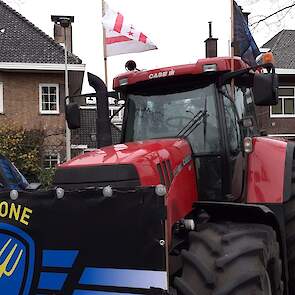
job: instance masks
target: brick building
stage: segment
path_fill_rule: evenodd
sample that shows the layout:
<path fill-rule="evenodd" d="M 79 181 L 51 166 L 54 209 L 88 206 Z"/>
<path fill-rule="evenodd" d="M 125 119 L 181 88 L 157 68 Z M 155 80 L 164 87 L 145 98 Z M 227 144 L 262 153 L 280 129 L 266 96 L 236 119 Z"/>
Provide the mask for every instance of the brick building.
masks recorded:
<path fill-rule="evenodd" d="M 22 127 L 28 130 L 42 130 L 45 134 L 43 166 L 49 167 L 64 159 L 65 147 L 64 90 L 64 47 L 56 42 L 25 18 L 2 1 L 0 0 L 0 124 L 7 124 Z M 69 52 L 68 56 L 69 72 L 70 95 L 78 95 L 81 91 L 83 78 L 85 67 L 77 56 Z"/>
<path fill-rule="evenodd" d="M 279 75 L 279 101 L 278 105 L 269 107 L 258 107 L 258 121 L 261 128 L 267 131 L 269 136 L 283 137 L 294 140 L 295 138 L 295 57 L 295 30 L 282 30 L 262 46 L 262 51 L 271 51 L 274 55 L 276 71 Z"/>

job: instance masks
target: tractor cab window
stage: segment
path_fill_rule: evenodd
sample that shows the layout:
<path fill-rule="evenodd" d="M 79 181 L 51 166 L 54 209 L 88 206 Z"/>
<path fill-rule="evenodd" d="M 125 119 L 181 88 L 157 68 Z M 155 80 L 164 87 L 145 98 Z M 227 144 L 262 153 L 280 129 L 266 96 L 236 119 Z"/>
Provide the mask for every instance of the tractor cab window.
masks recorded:
<path fill-rule="evenodd" d="M 253 97 L 252 96 L 252 91 L 248 88 L 235 86 L 235 95 L 234 100 L 231 96 L 230 86 L 228 84 L 227 92 L 223 91 L 223 101 L 225 118 L 227 143 L 228 147 L 227 159 L 228 167 L 227 179 L 225 185 L 226 195 L 231 196 L 232 199 L 238 199 L 242 197 L 245 178 L 244 177 L 245 173 L 244 168 L 244 159 L 242 145 L 242 138 L 248 136 L 254 136 L 257 132 L 256 121 Z M 244 127 L 241 120 L 251 118 L 253 126 Z"/>
<path fill-rule="evenodd" d="M 253 136 L 258 133 L 257 132 L 257 125 L 255 109 L 254 101 L 252 92 L 250 88 L 242 87 L 235 87 L 235 102 L 236 108 L 240 119 L 252 117 L 253 126 L 251 127 L 246 128 L 242 128 L 243 134 L 245 136 Z"/>
<path fill-rule="evenodd" d="M 216 95 L 215 86 L 212 84 L 208 86 L 183 92 L 178 92 L 166 94 L 148 95 L 128 94 L 128 113 L 125 137 L 125 141 L 134 141 L 148 139 L 176 137 L 183 128 L 200 112 L 207 113 L 195 128 L 192 128 L 188 138 L 195 154 L 204 153 L 215 153 L 220 151 L 220 141 L 216 111 Z"/>
<path fill-rule="evenodd" d="M 252 120 L 253 126 L 245 128 L 241 126 L 241 130 L 242 134 L 243 137 L 250 136 L 252 137 L 258 133 L 257 124 L 253 94 L 251 89 L 247 87 L 241 86 L 235 86 L 235 97 L 236 98 L 232 99 L 231 89 L 231 85 L 227 85 L 222 87 L 222 91 L 223 95 L 224 96 L 230 99 L 234 101 L 234 103 L 238 116 L 239 120 L 247 118 L 251 118 Z"/>
<path fill-rule="evenodd" d="M 224 98 L 224 107 L 226 124 L 228 137 L 229 150 L 232 156 L 238 154 L 241 148 L 241 136 L 240 129 L 238 121 L 238 117 L 237 117 L 234 104 L 229 98 L 225 97 Z"/>

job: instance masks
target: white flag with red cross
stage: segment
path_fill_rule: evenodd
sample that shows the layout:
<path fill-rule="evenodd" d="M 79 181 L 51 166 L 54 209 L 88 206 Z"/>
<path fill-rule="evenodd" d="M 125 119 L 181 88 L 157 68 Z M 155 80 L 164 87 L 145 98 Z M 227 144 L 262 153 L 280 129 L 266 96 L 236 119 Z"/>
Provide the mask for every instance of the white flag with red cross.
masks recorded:
<path fill-rule="evenodd" d="M 102 22 L 105 29 L 105 36 L 106 56 L 112 56 L 121 54 L 141 52 L 156 49 L 158 48 L 141 32 L 136 30 L 133 25 L 128 24 L 125 20 L 124 16 L 120 13 L 116 12 L 111 9 L 105 3 L 105 13 L 102 19 Z"/>

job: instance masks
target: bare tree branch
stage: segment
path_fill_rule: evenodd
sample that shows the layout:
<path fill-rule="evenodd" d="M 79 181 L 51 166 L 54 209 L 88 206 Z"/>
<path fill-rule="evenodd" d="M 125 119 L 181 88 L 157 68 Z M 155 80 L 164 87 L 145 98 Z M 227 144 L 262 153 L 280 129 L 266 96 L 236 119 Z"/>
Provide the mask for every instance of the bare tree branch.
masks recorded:
<path fill-rule="evenodd" d="M 291 3 L 293 4 L 284 7 L 278 10 L 263 18 L 255 22 L 250 24 L 250 26 L 254 26 L 255 24 L 255 28 L 262 22 L 279 13 L 287 9 L 289 9 L 288 13 L 290 10 L 290 9 L 294 7 L 295 6 L 295 2 Z"/>

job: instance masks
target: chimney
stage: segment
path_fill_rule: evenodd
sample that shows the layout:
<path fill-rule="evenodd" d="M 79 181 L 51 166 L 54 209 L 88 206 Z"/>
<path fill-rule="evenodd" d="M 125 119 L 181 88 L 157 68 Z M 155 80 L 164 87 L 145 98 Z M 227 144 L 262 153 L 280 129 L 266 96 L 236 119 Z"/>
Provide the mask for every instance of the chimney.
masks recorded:
<path fill-rule="evenodd" d="M 215 57 L 217 57 L 217 42 L 218 38 L 213 38 L 212 35 L 212 23 L 210 20 L 209 25 L 209 39 L 208 37 L 205 41 L 206 53 L 206 58 Z"/>
<path fill-rule="evenodd" d="M 70 52 L 72 52 L 72 27 L 71 23 L 74 21 L 74 17 L 72 16 L 66 16 L 65 18 L 69 19 L 70 21 L 66 27 L 62 25 L 59 18 L 61 18 L 64 16 L 51 16 L 52 21 L 54 21 L 54 38 L 55 42 L 60 43 L 64 45 L 65 43 L 65 34 L 66 32 L 67 46 L 67 50 Z"/>

